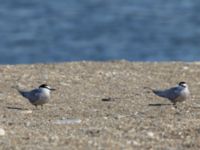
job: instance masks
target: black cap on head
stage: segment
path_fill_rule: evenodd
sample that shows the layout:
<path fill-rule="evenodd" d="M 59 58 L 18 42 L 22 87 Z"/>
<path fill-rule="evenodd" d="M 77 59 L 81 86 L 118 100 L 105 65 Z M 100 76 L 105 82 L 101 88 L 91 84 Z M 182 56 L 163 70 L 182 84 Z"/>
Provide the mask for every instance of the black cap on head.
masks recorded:
<path fill-rule="evenodd" d="M 47 88 L 49 86 L 47 84 L 43 84 L 38 87 L 40 88 Z"/>
<path fill-rule="evenodd" d="M 38 87 L 40 88 L 44 88 L 48 89 L 52 91 L 57 90 L 50 87 L 46 84 L 43 84 Z"/>
<path fill-rule="evenodd" d="M 184 81 L 180 82 L 179 81 L 179 85 L 185 87 L 186 83 L 187 82 L 182 82 Z"/>

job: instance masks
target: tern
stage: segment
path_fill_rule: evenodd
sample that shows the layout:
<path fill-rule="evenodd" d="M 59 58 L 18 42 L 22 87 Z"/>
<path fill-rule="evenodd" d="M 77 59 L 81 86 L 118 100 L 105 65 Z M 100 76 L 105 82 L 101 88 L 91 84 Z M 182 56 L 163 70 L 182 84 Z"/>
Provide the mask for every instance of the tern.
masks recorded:
<path fill-rule="evenodd" d="M 34 89 L 30 91 L 24 90 L 20 90 L 22 89 L 17 88 L 18 92 L 24 97 L 29 100 L 29 102 L 35 106 L 37 108 L 38 105 L 41 105 L 41 108 L 43 108 L 43 104 L 45 104 L 49 102 L 50 98 L 50 92 L 55 90 L 57 90 L 52 88 L 46 84 L 43 84 L 39 86 L 39 88 Z"/>
<path fill-rule="evenodd" d="M 177 86 L 169 88 L 170 89 L 161 90 L 157 90 L 151 89 L 153 93 L 157 95 L 158 96 L 165 98 L 166 98 L 172 102 L 175 107 L 177 102 L 182 102 L 189 98 L 190 96 L 190 92 L 187 84 L 185 83 L 187 82 L 180 82 Z"/>

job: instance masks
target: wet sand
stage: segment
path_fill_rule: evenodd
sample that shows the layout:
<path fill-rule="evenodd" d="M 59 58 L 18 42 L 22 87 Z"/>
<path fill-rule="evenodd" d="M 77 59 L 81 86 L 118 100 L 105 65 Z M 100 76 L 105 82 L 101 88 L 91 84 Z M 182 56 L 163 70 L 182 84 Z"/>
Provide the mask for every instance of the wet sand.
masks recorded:
<path fill-rule="evenodd" d="M 73 149 L 151 149 L 160 150 L 200 149 L 200 62 L 186 63 L 181 62 L 155 63 L 140 63 L 121 61 L 115 62 L 77 62 L 54 64 L 16 65 L 12 66 L 10 65 L 0 66 L 0 99 L 1 103 L 0 116 L 0 127 L 5 131 L 5 135 L 0 132 L 0 149 L 7 149 Z M 181 81 L 188 82 L 192 95 L 190 99 L 184 103 L 178 103 L 178 109 L 174 108 L 169 101 L 156 96 L 143 87 L 162 88 L 167 88 L 175 85 Z M 44 82 L 57 89 L 52 95 L 51 100 L 42 110 L 39 106 L 38 110 L 25 99 L 12 87 L 17 85 L 28 90 L 38 86 Z"/>

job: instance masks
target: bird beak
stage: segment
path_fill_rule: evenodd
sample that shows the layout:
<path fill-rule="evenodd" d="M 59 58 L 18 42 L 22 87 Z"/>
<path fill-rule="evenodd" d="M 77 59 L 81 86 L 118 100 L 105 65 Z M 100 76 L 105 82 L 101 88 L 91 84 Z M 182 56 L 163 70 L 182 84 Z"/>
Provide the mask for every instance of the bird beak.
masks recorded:
<path fill-rule="evenodd" d="M 54 91 L 57 89 L 52 88 L 49 90 Z"/>

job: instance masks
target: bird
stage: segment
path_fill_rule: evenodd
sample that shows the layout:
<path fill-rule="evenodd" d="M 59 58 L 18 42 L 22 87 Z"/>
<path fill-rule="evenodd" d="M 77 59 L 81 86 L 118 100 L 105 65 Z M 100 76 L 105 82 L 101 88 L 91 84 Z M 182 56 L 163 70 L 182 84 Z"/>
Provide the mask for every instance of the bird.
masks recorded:
<path fill-rule="evenodd" d="M 190 93 L 187 83 L 182 81 L 183 82 L 179 82 L 179 84 L 177 86 L 162 90 L 159 90 L 151 89 L 154 94 L 160 97 L 166 98 L 167 99 L 172 102 L 175 107 L 176 107 L 176 103 L 178 102 L 182 102 L 186 100 L 190 97 Z"/>
<path fill-rule="evenodd" d="M 51 91 L 55 91 L 57 89 L 52 88 L 46 84 L 41 84 L 39 87 L 29 91 L 20 89 L 18 88 L 16 88 L 20 94 L 24 97 L 29 100 L 29 102 L 37 108 L 38 105 L 41 105 L 42 110 L 43 108 L 43 104 L 45 104 L 49 102 L 50 98 L 50 93 Z"/>

